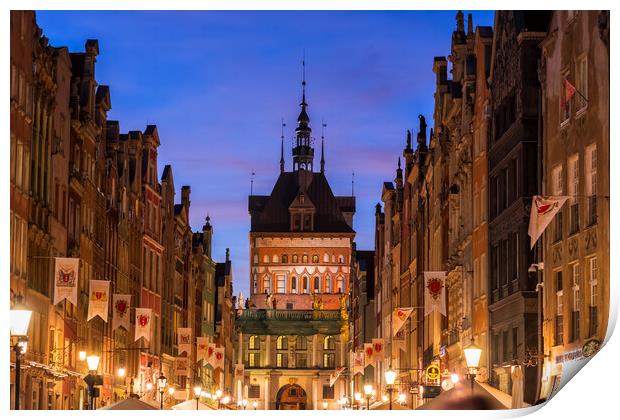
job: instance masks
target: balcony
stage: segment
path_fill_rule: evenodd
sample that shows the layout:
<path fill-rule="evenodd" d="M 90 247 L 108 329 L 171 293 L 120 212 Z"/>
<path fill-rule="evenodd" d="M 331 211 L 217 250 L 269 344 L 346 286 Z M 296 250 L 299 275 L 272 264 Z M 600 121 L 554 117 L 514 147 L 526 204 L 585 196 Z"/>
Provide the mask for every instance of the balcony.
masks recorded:
<path fill-rule="evenodd" d="M 291 335 L 312 335 L 317 333 L 331 335 L 339 334 L 343 323 L 339 310 L 295 310 L 247 309 L 237 315 L 236 321 L 236 325 L 240 327 L 241 332 L 250 334 Z"/>

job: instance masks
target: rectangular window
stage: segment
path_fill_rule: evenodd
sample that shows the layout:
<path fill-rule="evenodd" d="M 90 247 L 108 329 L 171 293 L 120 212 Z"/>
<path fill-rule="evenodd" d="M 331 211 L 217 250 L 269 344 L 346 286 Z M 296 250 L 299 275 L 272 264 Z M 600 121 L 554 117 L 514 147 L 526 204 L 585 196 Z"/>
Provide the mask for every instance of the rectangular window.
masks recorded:
<path fill-rule="evenodd" d="M 253 399 L 259 399 L 260 397 L 260 385 L 254 384 L 252 384 L 248 386 L 248 398 Z"/>
<path fill-rule="evenodd" d="M 287 368 L 288 366 L 288 355 L 285 353 L 277 353 L 276 356 L 276 367 L 281 368 Z"/>
<path fill-rule="evenodd" d="M 587 80 L 588 76 L 587 65 L 587 57 L 583 57 L 578 59 L 576 63 L 576 70 L 575 85 L 576 91 L 574 95 L 575 100 L 576 112 L 578 112 L 586 108 L 587 104 L 588 90 L 588 85 Z"/>
<path fill-rule="evenodd" d="M 323 385 L 322 399 L 326 400 L 329 399 L 334 399 L 334 388 L 328 385 Z"/>
<path fill-rule="evenodd" d="M 561 208 L 556 214 L 554 217 L 554 241 L 556 242 L 562 240 L 563 236 L 563 212 Z"/>
<path fill-rule="evenodd" d="M 513 359 L 517 359 L 518 355 L 518 327 L 513 327 L 512 332 L 512 357 Z"/>
<path fill-rule="evenodd" d="M 326 368 L 335 368 L 335 354 L 333 353 L 324 353 L 323 356 L 323 367 Z"/>
<path fill-rule="evenodd" d="M 589 226 L 595 224 L 597 221 L 597 151 L 596 144 L 592 144 L 586 148 L 585 167 L 586 192 L 587 200 L 587 221 Z"/>
<path fill-rule="evenodd" d="M 277 278 L 277 293 L 283 294 L 286 293 L 286 279 L 284 275 L 278 275 Z"/>
<path fill-rule="evenodd" d="M 510 356 L 509 349 L 509 343 L 508 339 L 509 339 L 508 331 L 503 331 L 502 334 L 502 341 L 503 357 L 502 361 L 508 361 Z"/>
<path fill-rule="evenodd" d="M 579 231 L 579 207 L 578 203 L 579 185 L 579 158 L 577 153 L 569 158 L 568 167 L 568 191 L 570 207 L 570 233 L 573 234 Z"/>

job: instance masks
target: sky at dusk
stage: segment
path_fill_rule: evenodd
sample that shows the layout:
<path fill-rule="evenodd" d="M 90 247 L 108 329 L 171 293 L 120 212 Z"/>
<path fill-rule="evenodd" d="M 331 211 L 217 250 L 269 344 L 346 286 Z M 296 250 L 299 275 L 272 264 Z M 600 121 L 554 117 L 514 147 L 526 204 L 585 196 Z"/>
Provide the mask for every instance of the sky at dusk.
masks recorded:
<path fill-rule="evenodd" d="M 71 52 L 83 52 L 86 38 L 99 39 L 100 53 L 95 71 L 98 83 L 110 86 L 112 106 L 108 119 L 120 120 L 121 132 L 144 130 L 147 124 L 156 124 L 160 135 L 159 174 L 166 164 L 171 164 L 179 203 L 181 185 L 191 185 L 190 223 L 194 231 L 200 230 L 208 213 L 214 228 L 213 257 L 223 262 L 226 246 L 232 251 L 234 291 L 249 295 L 249 217 L 247 204 L 251 175 L 254 171 L 254 194 L 269 195 L 279 173 L 281 118 L 285 120 L 285 159 L 287 172 L 292 169 L 291 147 L 301 94 L 301 64 L 305 49 L 308 112 L 318 147 L 320 140 L 322 119 L 327 125 L 325 132 L 326 174 L 335 195 L 350 195 L 353 171 L 358 210 L 354 218 L 358 249 L 371 249 L 374 245 L 374 206 L 380 199 L 382 182 L 394 180 L 397 158 L 403 154 L 407 128 L 417 132 L 417 115 L 423 113 L 431 127 L 435 80 L 432 72 L 433 56 L 448 56 L 456 12 L 319 12 L 115 12 L 39 11 L 37 21 L 53 46 L 67 46 Z M 474 11 L 474 26 L 493 26 L 493 12 Z M 321 150 L 316 149 L 316 169 Z"/>

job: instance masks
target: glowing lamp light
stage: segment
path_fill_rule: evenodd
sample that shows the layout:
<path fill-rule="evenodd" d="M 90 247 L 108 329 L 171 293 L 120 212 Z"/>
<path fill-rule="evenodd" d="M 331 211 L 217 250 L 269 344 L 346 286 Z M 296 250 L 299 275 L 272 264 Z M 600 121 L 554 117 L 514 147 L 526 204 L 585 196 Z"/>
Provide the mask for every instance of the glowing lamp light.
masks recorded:
<path fill-rule="evenodd" d="M 163 375 L 163 371 L 158 378 L 158 386 L 160 390 L 163 390 L 166 386 L 167 382 L 167 378 Z"/>
<path fill-rule="evenodd" d="M 222 400 L 222 403 L 226 405 L 227 404 L 230 402 L 230 397 L 228 396 L 224 396 Z"/>
<path fill-rule="evenodd" d="M 202 390 L 201 386 L 197 385 L 198 386 L 195 386 L 193 390 L 194 390 L 194 395 L 195 393 L 196 398 L 199 398 Z"/>
<path fill-rule="evenodd" d="M 247 399 L 243 399 L 242 402 L 242 406 L 245 407 L 246 407 L 248 403 Z"/>
<path fill-rule="evenodd" d="M 328 406 L 328 402 L 327 401 L 323 401 L 322 406 L 323 404 L 323 409 L 326 410 L 327 410 Z"/>
<path fill-rule="evenodd" d="M 476 345 L 472 343 L 463 349 L 468 369 L 471 371 L 475 371 L 478 368 L 481 356 L 482 349 L 476 346 Z"/>
<path fill-rule="evenodd" d="M 221 398 L 223 393 L 222 390 L 218 389 L 219 390 L 216 390 L 215 394 L 218 400 L 219 399 Z"/>
<path fill-rule="evenodd" d="M 25 354 L 27 351 L 28 342 L 24 340 L 20 340 L 18 343 L 18 346 L 19 344 L 21 354 Z"/>
<path fill-rule="evenodd" d="M 147 391 L 151 391 L 153 387 L 153 384 L 151 382 L 147 382 L 146 385 L 146 387 Z"/>
<path fill-rule="evenodd" d="M 175 388 L 174 387 L 170 387 L 168 390 L 168 392 L 170 396 L 174 395 L 175 391 Z"/>
<path fill-rule="evenodd" d="M 122 367 L 117 370 L 117 376 L 121 378 L 125 377 L 126 372 L 125 368 L 122 368 Z"/>
<path fill-rule="evenodd" d="M 406 395 L 402 393 L 401 392 L 398 396 L 398 402 L 402 404 L 406 402 Z"/>
<path fill-rule="evenodd" d="M 385 371 L 385 376 L 386 384 L 390 386 L 394 385 L 396 379 L 397 373 L 396 371 L 390 369 L 390 370 Z"/>
<path fill-rule="evenodd" d="M 362 394 L 360 392 L 356 392 L 355 395 L 355 399 L 357 402 L 361 401 L 362 397 Z"/>
<path fill-rule="evenodd" d="M 256 409 L 258 405 L 258 402 L 257 401 L 253 401 L 252 405 L 254 409 Z"/>
<path fill-rule="evenodd" d="M 457 384 L 458 383 L 460 379 L 458 374 L 454 373 L 451 376 L 451 380 L 453 384 Z"/>
<path fill-rule="evenodd" d="M 383 402 L 387 402 L 389 399 L 387 395 L 382 395 L 382 400 Z"/>
<path fill-rule="evenodd" d="M 10 332 L 11 336 L 18 336 L 22 337 L 27 335 L 31 317 L 32 311 L 27 309 L 23 303 L 23 298 L 20 296 L 16 296 L 14 302 L 13 308 L 11 309 L 10 320 Z"/>
<path fill-rule="evenodd" d="M 96 355 L 91 355 L 86 357 L 87 364 L 90 371 L 97 371 L 100 359 L 100 357 Z"/>
<path fill-rule="evenodd" d="M 78 355 L 78 359 L 81 361 L 85 361 L 87 356 L 87 355 L 86 351 L 79 351 Z"/>
<path fill-rule="evenodd" d="M 365 384 L 364 387 L 364 394 L 367 396 L 371 395 L 371 394 L 373 390 L 373 386 L 370 384 Z"/>

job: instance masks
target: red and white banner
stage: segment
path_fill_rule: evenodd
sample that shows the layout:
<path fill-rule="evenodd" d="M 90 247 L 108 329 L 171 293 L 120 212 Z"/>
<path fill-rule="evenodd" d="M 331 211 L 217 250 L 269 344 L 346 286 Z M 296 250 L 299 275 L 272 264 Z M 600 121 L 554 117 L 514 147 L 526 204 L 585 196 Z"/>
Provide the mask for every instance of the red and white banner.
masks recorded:
<path fill-rule="evenodd" d="M 364 374 L 364 353 L 363 351 L 361 352 L 351 352 L 351 363 L 353 375 L 354 376 L 358 374 Z"/>
<path fill-rule="evenodd" d="M 143 337 L 150 342 L 151 338 L 152 313 L 152 309 L 148 308 L 136 308 L 135 313 L 135 341 Z"/>
<path fill-rule="evenodd" d="M 384 358 L 385 354 L 384 345 L 384 339 L 380 338 L 376 338 L 378 339 L 372 339 L 372 343 L 374 354 L 374 360 L 376 361 L 380 361 Z"/>
<path fill-rule="evenodd" d="M 375 366 L 374 359 L 374 351 L 373 344 L 371 343 L 364 343 L 364 367 L 371 365 Z"/>
<path fill-rule="evenodd" d="M 96 316 L 100 316 L 103 321 L 107 323 L 108 319 L 109 291 L 110 281 L 102 280 L 90 280 L 89 300 L 87 322 Z"/>
<path fill-rule="evenodd" d="M 336 368 L 335 372 L 330 374 L 330 387 L 333 387 L 337 380 L 344 371 L 345 369 L 345 367 L 340 367 Z"/>
<path fill-rule="evenodd" d="M 113 294 L 113 299 L 112 308 L 113 312 L 112 325 L 112 330 L 114 331 L 119 327 L 123 327 L 126 331 L 130 331 L 130 311 L 131 295 L 117 294 Z"/>
<path fill-rule="evenodd" d="M 536 242 L 553 219 L 554 217 L 560 210 L 568 198 L 567 196 L 537 196 L 539 195 L 533 197 L 532 202 L 528 232 L 531 239 L 531 248 L 533 248 Z"/>
<path fill-rule="evenodd" d="M 242 364 L 235 364 L 234 376 L 235 380 L 240 379 L 242 382 L 244 378 L 244 364 L 240 363 Z"/>
<path fill-rule="evenodd" d="M 214 356 L 215 356 L 216 344 L 214 343 L 208 343 L 207 348 L 207 352 L 206 357 L 203 362 L 203 364 L 210 364 L 214 369 L 215 365 Z"/>
<path fill-rule="evenodd" d="M 186 357 L 177 357 L 176 359 L 175 368 L 175 372 L 177 376 L 188 376 L 189 372 L 189 365 L 188 358 Z"/>
<path fill-rule="evenodd" d="M 196 340 L 196 361 L 203 360 L 203 362 L 206 362 L 207 358 L 208 338 L 206 337 L 197 337 Z"/>
<path fill-rule="evenodd" d="M 186 356 L 190 356 L 191 352 L 192 338 L 192 332 L 191 328 L 178 328 L 178 354 L 181 355 L 186 352 Z"/>
<path fill-rule="evenodd" d="M 54 306 L 64 299 L 77 306 L 77 298 L 79 266 L 80 258 L 55 258 L 54 289 Z"/>
<path fill-rule="evenodd" d="M 212 362 L 213 369 L 221 368 L 223 371 L 224 367 L 225 353 L 225 349 L 222 347 L 216 347 L 213 356 L 213 364 Z"/>
<path fill-rule="evenodd" d="M 394 337 L 400 330 L 412 312 L 414 308 L 397 308 L 393 310 L 392 319 L 392 325 L 393 331 L 392 333 Z"/>
<path fill-rule="evenodd" d="M 446 309 L 445 288 L 445 283 L 446 271 L 436 271 L 434 272 L 424 272 L 424 287 L 425 293 L 424 314 L 425 316 L 431 313 L 435 310 L 444 315 L 447 315 Z"/>
<path fill-rule="evenodd" d="M 398 351 L 401 350 L 406 351 L 405 331 L 401 330 L 396 333 L 392 339 L 392 356 L 395 357 L 399 357 Z"/>

